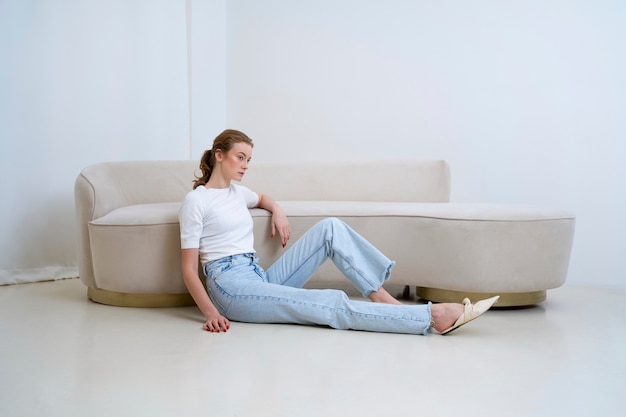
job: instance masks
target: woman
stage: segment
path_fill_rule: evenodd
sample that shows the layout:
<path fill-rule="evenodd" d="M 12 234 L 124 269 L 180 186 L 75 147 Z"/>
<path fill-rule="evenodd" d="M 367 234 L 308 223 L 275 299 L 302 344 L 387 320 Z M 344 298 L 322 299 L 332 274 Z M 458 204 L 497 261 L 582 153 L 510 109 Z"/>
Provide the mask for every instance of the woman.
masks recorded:
<path fill-rule="evenodd" d="M 226 130 L 216 137 L 212 148 L 204 153 L 200 165 L 202 176 L 196 179 L 193 190 L 186 195 L 179 213 L 181 236 L 183 280 L 206 320 L 203 328 L 210 332 L 226 332 L 230 326 L 230 320 L 246 322 L 326 325 L 335 328 L 399 333 L 426 334 L 430 328 L 439 333 L 448 333 L 484 313 L 498 300 L 496 296 L 473 305 L 466 299 L 463 304 L 450 303 L 417 305 L 406 305 L 399 302 L 382 287 L 395 264 L 343 222 L 334 218 L 325 219 L 314 226 L 294 244 L 266 271 L 259 266 L 253 245 L 253 222 L 248 208 L 260 207 L 271 212 L 271 237 L 277 234 L 284 248 L 290 238 L 290 228 L 284 210 L 268 195 L 256 193 L 241 185 L 232 183 L 243 178 L 252 155 L 253 142 L 243 133 L 235 130 Z M 352 300 L 342 291 L 332 289 L 316 290 L 302 288 L 317 268 L 329 257 L 339 269 L 363 295 L 373 302 Z M 198 258 L 203 265 L 209 297 L 198 272 Z"/>

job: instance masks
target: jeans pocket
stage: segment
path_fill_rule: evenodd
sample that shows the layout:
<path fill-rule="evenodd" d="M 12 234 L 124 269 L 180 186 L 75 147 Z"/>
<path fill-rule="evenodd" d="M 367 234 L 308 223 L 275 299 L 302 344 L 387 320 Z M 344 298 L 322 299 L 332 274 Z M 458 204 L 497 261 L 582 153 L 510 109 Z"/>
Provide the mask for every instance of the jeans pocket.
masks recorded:
<path fill-rule="evenodd" d="M 267 281 L 265 272 L 261 266 L 255 263 L 253 267 L 254 271 L 263 281 Z"/>
<path fill-rule="evenodd" d="M 227 271 L 233 266 L 232 259 L 222 259 L 224 260 L 219 260 L 212 263 L 208 265 L 208 272 L 207 277 L 213 280 L 217 280 L 221 274 Z"/>

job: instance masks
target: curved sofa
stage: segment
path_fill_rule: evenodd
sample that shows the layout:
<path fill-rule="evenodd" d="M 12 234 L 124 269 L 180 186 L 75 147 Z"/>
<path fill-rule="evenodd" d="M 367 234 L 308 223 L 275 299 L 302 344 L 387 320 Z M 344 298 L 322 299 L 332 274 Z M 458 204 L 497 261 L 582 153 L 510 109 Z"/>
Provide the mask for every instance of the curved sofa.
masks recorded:
<path fill-rule="evenodd" d="M 415 288 L 419 297 L 436 302 L 459 301 L 466 296 L 474 298 L 497 294 L 501 296 L 498 307 L 531 305 L 544 301 L 548 290 L 561 286 L 566 280 L 575 227 L 575 216 L 557 208 L 517 205 L 450 203 L 450 168 L 444 160 L 398 160 L 392 161 L 282 164 L 254 162 L 242 183 L 258 192 L 269 194 L 285 208 L 291 224 L 293 242 L 319 220 L 331 216 L 343 219 L 396 263 L 389 282 Z M 198 161 L 131 161 L 99 163 L 84 168 L 74 183 L 79 250 L 79 274 L 92 300 L 109 305 L 147 307 L 189 305 L 194 304 L 184 285 L 180 268 L 180 248 L 178 214 L 180 202 L 191 188 Z M 262 266 L 267 266 L 284 251 L 277 239 L 270 239 L 270 213 L 260 209 L 252 209 L 256 247 Z M 313 279 L 329 286 L 344 279 L 330 264 L 322 266 Z"/>

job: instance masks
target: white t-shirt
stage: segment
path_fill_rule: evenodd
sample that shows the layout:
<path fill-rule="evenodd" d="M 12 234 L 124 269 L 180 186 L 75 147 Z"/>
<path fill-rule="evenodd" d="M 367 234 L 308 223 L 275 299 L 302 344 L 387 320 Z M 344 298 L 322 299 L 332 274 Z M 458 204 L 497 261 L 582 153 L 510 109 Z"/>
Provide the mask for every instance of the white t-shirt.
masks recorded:
<path fill-rule="evenodd" d="M 199 186 L 184 197 L 179 213 L 179 218 L 181 234 L 181 249 L 198 248 L 202 264 L 231 255 L 246 253 L 254 253 L 253 222 L 248 209 L 257 206 L 260 197 L 254 192 L 244 186 L 232 183 L 229 188 L 222 189 L 208 188 Z"/>

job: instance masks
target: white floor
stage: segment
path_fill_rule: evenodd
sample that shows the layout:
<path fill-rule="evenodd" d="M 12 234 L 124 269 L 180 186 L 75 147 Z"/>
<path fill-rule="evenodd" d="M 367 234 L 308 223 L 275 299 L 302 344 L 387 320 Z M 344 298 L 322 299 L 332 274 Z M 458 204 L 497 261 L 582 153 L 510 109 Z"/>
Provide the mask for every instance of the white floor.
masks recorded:
<path fill-rule="evenodd" d="M 626 292 L 566 286 L 549 292 L 547 302 L 529 309 L 495 310 L 448 336 L 416 336 L 344 331 L 315 327 L 234 323 L 227 334 L 212 334 L 201 331 L 201 316 L 195 307 L 167 309 L 128 309 L 95 304 L 86 299 L 86 289 L 78 279 L 0 287 L 0 416 L 240 416 L 390 416 L 395 414 L 430 416 L 623 416 L 626 391 Z"/>

